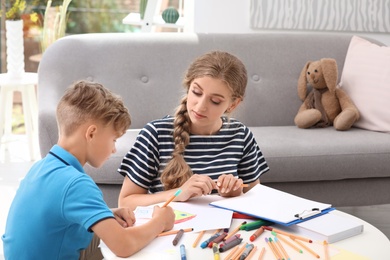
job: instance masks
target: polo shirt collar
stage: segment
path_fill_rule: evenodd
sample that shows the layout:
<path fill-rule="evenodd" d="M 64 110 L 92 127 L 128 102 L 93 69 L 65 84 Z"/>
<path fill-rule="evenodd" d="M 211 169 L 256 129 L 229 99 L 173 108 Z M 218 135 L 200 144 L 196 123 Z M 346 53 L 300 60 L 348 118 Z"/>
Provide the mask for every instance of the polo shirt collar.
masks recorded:
<path fill-rule="evenodd" d="M 75 156 L 74 156 L 66 150 L 57 144 L 53 146 L 50 151 L 59 157 L 65 162 L 77 169 L 79 171 L 85 173 L 85 172 L 82 165 L 80 163 Z"/>

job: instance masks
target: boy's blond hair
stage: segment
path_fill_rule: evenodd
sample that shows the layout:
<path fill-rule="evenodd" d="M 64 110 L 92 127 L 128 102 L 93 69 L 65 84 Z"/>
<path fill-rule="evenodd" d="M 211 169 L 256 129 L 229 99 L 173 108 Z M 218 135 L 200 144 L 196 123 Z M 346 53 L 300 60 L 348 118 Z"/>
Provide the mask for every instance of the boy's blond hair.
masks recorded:
<path fill-rule="evenodd" d="M 57 118 L 57 122 L 60 135 L 67 136 L 71 135 L 80 125 L 88 121 L 96 121 L 106 126 L 112 125 L 118 136 L 122 136 L 130 126 L 131 120 L 128 109 L 124 105 L 121 97 L 113 93 L 102 85 L 98 83 L 85 81 L 78 81 L 69 87 L 59 102 L 56 112 Z"/>

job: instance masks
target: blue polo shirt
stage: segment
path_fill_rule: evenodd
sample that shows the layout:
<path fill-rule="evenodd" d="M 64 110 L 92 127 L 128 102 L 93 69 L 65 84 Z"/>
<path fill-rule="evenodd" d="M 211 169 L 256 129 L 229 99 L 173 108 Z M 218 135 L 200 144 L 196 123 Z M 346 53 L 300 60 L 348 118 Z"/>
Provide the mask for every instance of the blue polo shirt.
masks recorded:
<path fill-rule="evenodd" d="M 107 218 L 114 218 L 113 214 L 104 201 L 102 193 L 95 183 L 84 171 L 82 166 L 74 156 L 56 144 L 47 156 L 35 164 L 21 182 L 10 208 L 6 225 L 5 233 L 2 237 L 4 248 L 5 259 L 78 259 L 80 251 L 88 246 L 92 238 L 91 227 L 96 223 Z"/>

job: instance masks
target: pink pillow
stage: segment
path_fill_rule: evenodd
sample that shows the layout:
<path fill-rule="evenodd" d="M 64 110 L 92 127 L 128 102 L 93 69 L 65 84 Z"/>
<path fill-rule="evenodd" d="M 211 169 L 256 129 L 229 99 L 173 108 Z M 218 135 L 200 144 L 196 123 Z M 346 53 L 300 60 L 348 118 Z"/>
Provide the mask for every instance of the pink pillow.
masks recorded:
<path fill-rule="evenodd" d="M 350 43 L 341 77 L 341 86 L 350 97 L 357 107 L 361 116 L 360 120 L 355 123 L 354 126 L 369 130 L 384 132 L 390 132 L 390 47 L 384 46 L 379 46 L 369 41 L 359 37 L 353 36 Z"/>

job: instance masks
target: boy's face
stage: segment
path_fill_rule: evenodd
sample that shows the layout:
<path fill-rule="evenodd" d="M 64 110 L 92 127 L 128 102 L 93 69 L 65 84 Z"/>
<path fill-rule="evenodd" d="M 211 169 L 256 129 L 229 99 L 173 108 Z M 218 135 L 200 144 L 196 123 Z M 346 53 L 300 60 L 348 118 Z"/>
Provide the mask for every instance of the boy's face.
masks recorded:
<path fill-rule="evenodd" d="M 96 124 L 98 125 L 93 125 L 96 127 L 94 131 L 89 134 L 91 138 L 89 143 L 88 141 L 87 161 L 90 165 L 96 168 L 101 167 L 104 163 L 112 154 L 116 152 L 116 146 L 115 146 L 117 138 L 119 137 L 117 133 L 112 126 L 104 126 L 100 124 Z"/>

